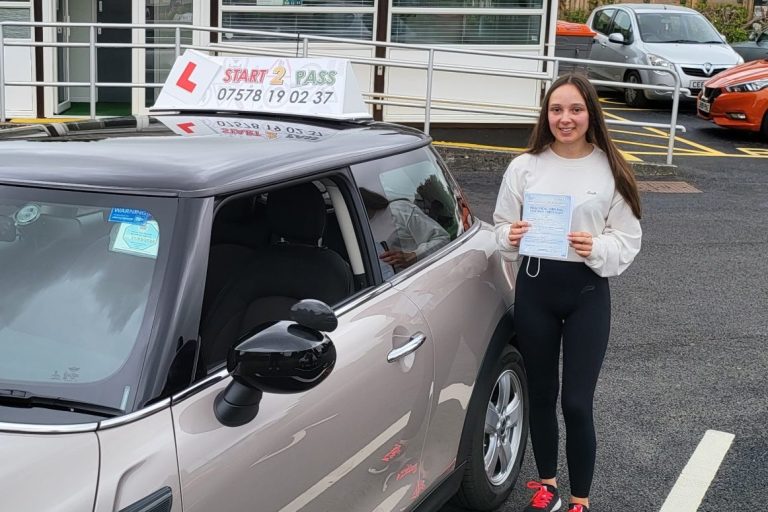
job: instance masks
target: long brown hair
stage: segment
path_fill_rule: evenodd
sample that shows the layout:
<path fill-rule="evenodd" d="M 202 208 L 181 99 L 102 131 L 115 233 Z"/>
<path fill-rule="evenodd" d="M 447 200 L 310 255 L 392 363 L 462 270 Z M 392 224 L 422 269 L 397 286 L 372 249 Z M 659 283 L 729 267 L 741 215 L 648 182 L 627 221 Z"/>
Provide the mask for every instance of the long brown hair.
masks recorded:
<path fill-rule="evenodd" d="M 641 205 L 637 185 L 633 171 L 609 136 L 596 90 L 586 77 L 580 74 L 568 73 L 555 80 L 545 96 L 538 121 L 530 139 L 528 153 L 540 155 L 555 139 L 550 129 L 548 119 L 549 104 L 552 93 L 561 86 L 571 84 L 577 88 L 585 101 L 589 117 L 589 125 L 586 137 L 587 141 L 594 144 L 606 154 L 613 174 L 616 188 L 628 204 L 636 218 L 641 219 Z"/>

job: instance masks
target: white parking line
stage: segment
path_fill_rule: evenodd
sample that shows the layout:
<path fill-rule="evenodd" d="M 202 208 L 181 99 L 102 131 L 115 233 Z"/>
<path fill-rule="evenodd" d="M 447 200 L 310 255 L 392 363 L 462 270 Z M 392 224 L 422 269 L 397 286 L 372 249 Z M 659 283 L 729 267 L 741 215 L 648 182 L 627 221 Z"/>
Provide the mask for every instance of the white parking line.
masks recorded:
<path fill-rule="evenodd" d="M 708 429 L 680 475 L 659 512 L 696 512 L 720 465 L 735 437 L 733 434 Z"/>

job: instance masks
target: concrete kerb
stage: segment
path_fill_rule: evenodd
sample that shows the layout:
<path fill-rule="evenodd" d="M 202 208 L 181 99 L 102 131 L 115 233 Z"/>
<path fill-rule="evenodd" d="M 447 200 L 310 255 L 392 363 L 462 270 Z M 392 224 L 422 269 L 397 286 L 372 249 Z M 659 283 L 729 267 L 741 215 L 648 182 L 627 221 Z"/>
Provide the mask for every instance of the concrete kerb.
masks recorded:
<path fill-rule="evenodd" d="M 470 172 L 475 171 L 504 173 L 511 159 L 519 153 L 514 151 L 466 148 L 450 146 L 443 146 L 438 143 L 434 145 L 441 156 L 451 170 L 458 172 Z M 678 166 L 674 165 L 643 162 L 631 162 L 635 175 L 639 178 L 671 177 L 677 175 Z"/>

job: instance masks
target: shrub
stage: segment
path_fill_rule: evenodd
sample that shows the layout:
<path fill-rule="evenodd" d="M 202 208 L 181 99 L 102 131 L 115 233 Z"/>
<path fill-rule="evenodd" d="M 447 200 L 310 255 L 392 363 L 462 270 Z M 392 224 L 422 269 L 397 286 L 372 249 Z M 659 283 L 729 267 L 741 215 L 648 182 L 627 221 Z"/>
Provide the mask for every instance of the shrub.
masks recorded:
<path fill-rule="evenodd" d="M 711 21 L 717 30 L 725 36 L 728 42 L 742 41 L 748 39 L 748 31 L 744 28 L 750 19 L 749 14 L 746 8 L 742 6 L 733 4 L 709 4 L 705 1 L 700 1 L 696 3 L 694 8 L 700 12 Z"/>

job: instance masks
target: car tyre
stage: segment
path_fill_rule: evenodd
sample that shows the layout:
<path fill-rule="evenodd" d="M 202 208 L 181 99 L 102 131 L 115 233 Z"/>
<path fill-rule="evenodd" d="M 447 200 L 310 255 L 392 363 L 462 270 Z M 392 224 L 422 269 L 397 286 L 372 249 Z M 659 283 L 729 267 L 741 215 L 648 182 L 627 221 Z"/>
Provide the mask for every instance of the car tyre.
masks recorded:
<path fill-rule="evenodd" d="M 527 444 L 529 406 L 527 396 L 527 383 L 521 356 L 515 348 L 507 346 L 495 362 L 489 379 L 484 379 L 482 385 L 476 389 L 483 405 L 483 413 L 477 414 L 463 435 L 470 436 L 470 451 L 460 489 L 455 498 L 456 504 L 472 510 L 488 511 L 497 509 L 507 498 L 517 480 Z"/>
<path fill-rule="evenodd" d="M 764 140 L 768 141 L 768 109 L 764 114 L 761 126 L 761 133 Z"/>
<path fill-rule="evenodd" d="M 629 88 L 624 90 L 624 98 L 627 105 L 634 107 L 643 107 L 647 105 L 648 101 L 643 90 L 641 89 L 633 89 Z M 625 82 L 633 84 L 642 84 L 641 78 L 637 72 L 631 71 L 626 75 Z"/>

